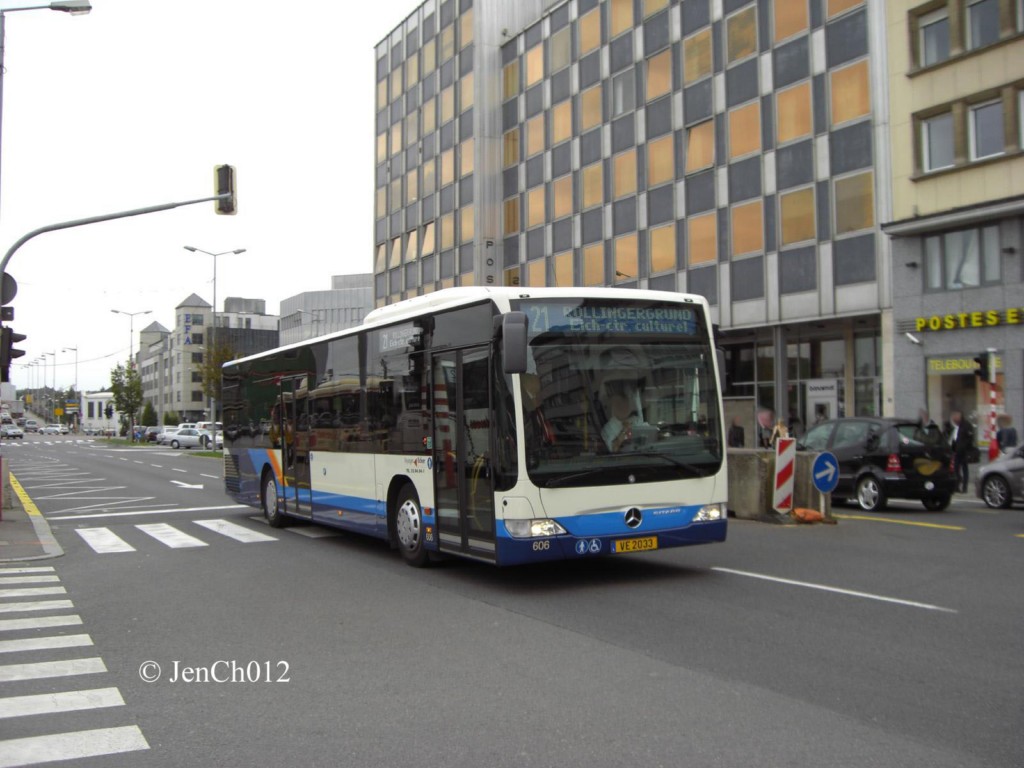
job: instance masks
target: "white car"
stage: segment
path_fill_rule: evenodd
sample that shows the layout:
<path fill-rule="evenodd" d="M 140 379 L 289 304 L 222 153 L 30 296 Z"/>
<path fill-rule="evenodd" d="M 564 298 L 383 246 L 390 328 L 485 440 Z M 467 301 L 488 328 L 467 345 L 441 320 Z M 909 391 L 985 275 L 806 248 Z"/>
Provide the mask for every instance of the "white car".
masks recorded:
<path fill-rule="evenodd" d="M 156 442 L 161 445 L 169 445 L 173 437 L 178 433 L 179 429 L 178 427 L 165 427 L 156 437 Z"/>
<path fill-rule="evenodd" d="M 57 435 L 61 434 L 61 430 L 60 425 L 54 424 L 47 424 L 39 430 L 39 434 L 52 435 Z"/>
<path fill-rule="evenodd" d="M 4 425 L 0 431 L 0 437 L 12 439 L 24 439 L 24 433 L 22 429 L 14 425 Z"/>
<path fill-rule="evenodd" d="M 203 430 L 199 430 L 195 428 L 185 428 L 177 431 L 177 433 L 170 438 L 170 444 L 173 449 L 198 447 L 207 448 L 211 441 L 211 434 Z M 222 448 L 223 444 L 222 435 L 218 432 L 217 441 L 217 448 Z"/>

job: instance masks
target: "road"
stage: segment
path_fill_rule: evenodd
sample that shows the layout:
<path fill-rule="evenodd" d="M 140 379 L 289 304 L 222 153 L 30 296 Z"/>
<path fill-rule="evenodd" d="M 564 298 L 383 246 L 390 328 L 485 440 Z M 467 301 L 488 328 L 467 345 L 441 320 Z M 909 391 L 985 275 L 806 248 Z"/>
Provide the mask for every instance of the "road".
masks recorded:
<path fill-rule="evenodd" d="M 778 526 L 733 520 L 726 544 L 504 570 L 457 560 L 420 570 L 408 568 L 384 543 L 317 527 L 269 528 L 249 509 L 234 507 L 221 490 L 219 461 L 159 448 L 112 448 L 98 441 L 32 437 L 2 449 L 15 475 L 48 519 L 65 556 L 28 565 L 53 570 L 0 574 L 0 620 L 77 616 L 81 624 L 2 630 L 0 641 L 36 640 L 0 655 L 0 758 L 11 744 L 66 757 L 67 741 L 98 756 L 74 762 L 85 766 L 278 765 L 388 766 L 413 762 L 428 766 L 1018 766 L 1024 763 L 1024 655 L 1022 651 L 1024 510 L 993 511 L 963 496 L 941 514 L 907 503 L 875 515 L 847 508 L 837 526 Z M 97 658 L 91 672 L 13 681 L 10 667 Z M 46 610 L 9 612 L 11 604 L 54 601 Z M 23 588 L 65 591 L 4 595 Z"/>

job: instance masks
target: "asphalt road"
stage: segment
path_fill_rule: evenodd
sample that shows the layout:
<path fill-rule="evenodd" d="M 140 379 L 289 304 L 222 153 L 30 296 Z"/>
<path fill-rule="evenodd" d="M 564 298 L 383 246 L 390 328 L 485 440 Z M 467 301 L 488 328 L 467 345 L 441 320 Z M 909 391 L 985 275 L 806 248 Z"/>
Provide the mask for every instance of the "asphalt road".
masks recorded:
<path fill-rule="evenodd" d="M 165 449 L 111 449 L 98 442 L 47 441 L 31 436 L 22 444 L 2 447 L 14 473 L 47 518 L 66 556 L 38 563 L 67 594 L 0 597 L 0 602 L 66 600 L 72 608 L 0 614 L 0 619 L 77 614 L 82 625 L 2 631 L 0 640 L 87 636 L 92 645 L 0 652 L 1 666 L 99 657 L 106 672 L 4 682 L 0 666 L 0 716 L 6 698 L 91 690 L 91 701 L 109 702 L 113 688 L 124 703 L 0 718 L 0 759 L 5 744 L 52 745 L 31 739 L 95 731 L 100 756 L 75 761 L 84 766 L 279 765 L 389 766 L 413 762 L 427 766 L 1020 766 L 1024 761 L 1024 624 L 1024 509 L 994 512 L 963 496 L 941 514 L 907 503 L 875 515 L 844 509 L 839 525 L 795 527 L 732 521 L 726 544 L 504 570 L 458 560 L 421 570 L 408 568 L 381 542 L 313 527 L 271 530 L 222 494 L 219 462 Z M 130 551 L 95 551 L 115 539 L 82 532 L 105 528 Z"/>

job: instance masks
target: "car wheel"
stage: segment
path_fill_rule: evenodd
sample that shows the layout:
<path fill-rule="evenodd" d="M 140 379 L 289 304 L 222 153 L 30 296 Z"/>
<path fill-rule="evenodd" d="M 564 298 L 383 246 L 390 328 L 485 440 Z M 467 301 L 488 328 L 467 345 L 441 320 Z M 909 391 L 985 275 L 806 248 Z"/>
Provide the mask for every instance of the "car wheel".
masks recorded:
<path fill-rule="evenodd" d="M 1012 494 L 1008 483 L 1002 476 L 994 475 L 985 479 L 982 488 L 982 498 L 988 507 L 996 509 L 1005 509 L 1010 507 L 1012 503 Z"/>
<path fill-rule="evenodd" d="M 398 493 L 395 515 L 395 533 L 398 546 L 406 563 L 415 567 L 422 567 L 428 562 L 428 553 L 424 545 L 423 537 L 422 512 L 415 490 L 411 485 L 407 485 Z"/>
<path fill-rule="evenodd" d="M 261 499 L 263 511 L 266 521 L 271 527 L 278 528 L 286 527 L 288 521 L 285 515 L 280 511 L 277 485 L 273 473 L 267 469 L 263 476 Z"/>
<path fill-rule="evenodd" d="M 858 482 L 856 496 L 857 503 L 862 510 L 867 511 L 877 511 L 885 508 L 886 500 L 884 491 L 879 480 L 872 475 L 866 475 Z"/>
<path fill-rule="evenodd" d="M 176 440 L 172 440 L 171 445 L 172 449 L 178 449 L 180 446 L 179 442 Z"/>
<path fill-rule="evenodd" d="M 923 506 L 929 511 L 937 512 L 945 510 L 949 505 L 951 501 L 951 496 L 947 494 L 942 494 L 944 495 L 926 497 L 922 499 Z"/>

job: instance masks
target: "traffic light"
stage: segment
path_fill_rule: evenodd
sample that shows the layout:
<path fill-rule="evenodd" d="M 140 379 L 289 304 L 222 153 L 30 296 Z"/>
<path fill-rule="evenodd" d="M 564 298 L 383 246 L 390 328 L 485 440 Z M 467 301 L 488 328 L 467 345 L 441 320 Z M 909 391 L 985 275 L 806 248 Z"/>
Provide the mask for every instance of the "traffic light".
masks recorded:
<path fill-rule="evenodd" d="M 990 374 L 989 369 L 989 356 L 987 352 L 973 359 L 978 364 L 978 368 L 975 370 L 975 374 L 981 381 L 988 382 Z"/>
<path fill-rule="evenodd" d="M 219 215 L 235 215 L 237 211 L 237 203 L 235 183 L 235 170 L 233 166 L 227 165 L 217 165 L 215 169 L 215 183 L 216 195 L 231 195 L 215 201 L 215 212 Z"/>
<path fill-rule="evenodd" d="M 11 362 L 16 358 L 21 357 L 25 354 L 24 350 L 16 349 L 13 345 L 21 342 L 26 339 L 26 335 L 13 332 L 13 329 L 9 327 L 3 327 L 0 331 L 0 382 L 6 383 L 10 381 L 9 375 Z"/>
<path fill-rule="evenodd" d="M 106 418 L 109 420 L 113 418 L 114 412 L 114 407 L 109 403 L 106 407 L 105 412 Z"/>

